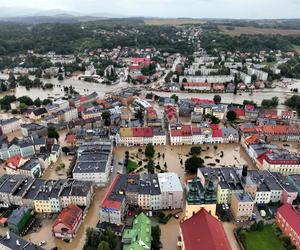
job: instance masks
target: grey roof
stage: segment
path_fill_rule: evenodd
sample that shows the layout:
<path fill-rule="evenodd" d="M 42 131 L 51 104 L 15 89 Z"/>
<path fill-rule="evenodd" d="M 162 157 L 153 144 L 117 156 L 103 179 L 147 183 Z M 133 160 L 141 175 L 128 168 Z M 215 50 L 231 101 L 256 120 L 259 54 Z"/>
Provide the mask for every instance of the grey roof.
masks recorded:
<path fill-rule="evenodd" d="M 25 214 L 29 211 L 31 210 L 27 207 L 21 207 L 16 209 L 15 209 L 9 217 L 7 221 L 9 225 L 10 224 L 17 225 L 23 218 L 24 214 Z"/>
<path fill-rule="evenodd" d="M 44 249 L 34 244 L 23 239 L 15 234 L 11 232 L 9 234 L 9 238 L 6 236 L 0 236 L 0 245 L 2 245 L 8 248 L 9 249 L 15 250 L 19 249 L 26 250 L 42 250 Z M 18 241 L 19 245 L 17 245 L 17 241 Z"/>
<path fill-rule="evenodd" d="M 26 199 L 34 199 L 37 195 L 41 187 L 45 184 L 46 180 L 40 179 L 35 179 L 31 187 L 23 198 Z"/>
<path fill-rule="evenodd" d="M 237 197 L 237 198 L 239 202 L 253 202 L 253 200 L 251 196 L 250 197 L 249 193 L 245 192 L 240 193 L 238 192 L 233 194 Z"/>
<path fill-rule="evenodd" d="M 39 116 L 47 113 L 47 112 L 46 108 L 40 108 L 33 110 L 33 114 L 36 116 Z"/>
<path fill-rule="evenodd" d="M 26 162 L 21 166 L 20 165 L 20 169 L 21 169 L 29 171 L 38 165 L 39 165 L 39 163 L 38 159 L 32 158 Z"/>
<path fill-rule="evenodd" d="M 14 117 L 7 119 L 0 119 L 0 126 L 6 125 L 12 123 L 13 123 L 19 120 L 18 118 Z"/>

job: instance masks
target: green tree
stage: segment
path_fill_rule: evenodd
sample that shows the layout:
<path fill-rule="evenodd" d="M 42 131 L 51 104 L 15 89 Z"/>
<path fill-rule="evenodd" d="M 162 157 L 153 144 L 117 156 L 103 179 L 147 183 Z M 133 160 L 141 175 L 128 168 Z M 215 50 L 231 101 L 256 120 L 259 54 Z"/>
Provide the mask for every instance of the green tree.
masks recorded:
<path fill-rule="evenodd" d="M 229 121 L 233 121 L 236 120 L 237 117 L 236 112 L 231 110 L 232 111 L 228 111 L 226 117 Z"/>
<path fill-rule="evenodd" d="M 116 240 L 116 236 L 115 234 L 109 226 L 103 233 L 100 238 L 101 238 L 101 241 L 106 241 L 109 245 L 110 249 L 115 249 L 117 243 Z"/>
<path fill-rule="evenodd" d="M 34 104 L 36 107 L 40 107 L 42 104 L 42 100 L 41 102 L 40 98 L 38 98 L 34 100 Z"/>
<path fill-rule="evenodd" d="M 171 97 L 173 100 L 174 98 L 175 103 L 178 103 L 179 99 L 179 97 L 175 94 L 174 93 Z"/>
<path fill-rule="evenodd" d="M 211 123 L 214 124 L 219 124 L 220 123 L 220 119 L 213 115 L 212 117 L 211 115 Z"/>
<path fill-rule="evenodd" d="M 222 103 L 221 102 L 221 96 L 219 95 L 215 95 L 213 99 L 215 103 L 216 104 Z"/>
<path fill-rule="evenodd" d="M 29 107 L 24 103 L 20 103 L 19 108 L 22 114 L 24 111 L 25 110 Z"/>
<path fill-rule="evenodd" d="M 100 241 L 102 242 L 98 245 L 97 250 L 111 250 L 109 243 L 105 241 Z"/>
<path fill-rule="evenodd" d="M 195 156 L 193 156 L 189 158 L 185 161 L 185 171 L 191 174 L 193 174 L 197 173 L 197 169 L 200 168 L 204 167 L 204 160 L 199 157 Z"/>
<path fill-rule="evenodd" d="M 190 154 L 196 156 L 200 154 L 202 149 L 201 148 L 200 146 L 193 146 L 192 148 L 191 146 L 190 153 Z"/>
<path fill-rule="evenodd" d="M 151 232 L 152 240 L 152 247 L 154 250 L 159 249 L 160 245 L 161 229 L 160 229 L 159 225 L 155 226 L 152 226 Z"/>
<path fill-rule="evenodd" d="M 264 223 L 263 220 L 260 220 L 257 224 L 257 230 L 259 231 L 263 231 L 264 227 Z"/>
<path fill-rule="evenodd" d="M 92 228 L 88 228 L 86 231 L 86 239 L 84 249 L 97 249 L 98 245 L 99 245 L 101 240 L 100 237 L 100 232 Z"/>
<path fill-rule="evenodd" d="M 155 150 L 153 145 L 154 144 L 150 143 L 146 145 L 145 154 L 146 157 L 149 158 L 153 158 L 155 154 Z"/>
<path fill-rule="evenodd" d="M 104 122 L 105 126 L 110 126 L 111 122 L 111 115 L 109 111 L 104 111 L 101 115 L 102 119 Z"/>
<path fill-rule="evenodd" d="M 59 140 L 59 134 L 56 129 L 57 128 L 50 126 L 52 127 L 48 127 L 48 138 L 56 138 L 54 139 Z"/>
<path fill-rule="evenodd" d="M 64 79 L 63 75 L 61 74 L 59 74 L 58 77 L 58 81 L 63 81 Z"/>
<path fill-rule="evenodd" d="M 46 106 L 46 105 L 51 104 L 52 104 L 52 103 L 51 99 L 44 99 L 42 103 L 42 104 Z"/>
<path fill-rule="evenodd" d="M 22 96 L 18 98 L 18 101 L 21 103 L 23 103 L 27 105 L 28 106 L 32 106 L 33 105 L 33 101 L 30 97 L 26 96 Z"/>
<path fill-rule="evenodd" d="M 257 76 L 253 74 L 251 77 L 251 82 L 253 83 L 257 81 Z"/>

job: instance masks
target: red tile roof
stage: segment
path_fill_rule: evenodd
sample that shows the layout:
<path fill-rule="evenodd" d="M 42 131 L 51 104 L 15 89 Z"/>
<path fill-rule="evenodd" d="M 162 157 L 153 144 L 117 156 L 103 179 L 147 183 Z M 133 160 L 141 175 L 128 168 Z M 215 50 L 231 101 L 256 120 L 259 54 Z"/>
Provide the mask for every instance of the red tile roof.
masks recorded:
<path fill-rule="evenodd" d="M 201 99 L 197 98 L 193 98 L 191 99 L 194 104 L 214 104 L 214 101 L 213 100 Z"/>
<path fill-rule="evenodd" d="M 76 142 L 76 135 L 74 134 L 70 134 L 66 136 L 68 137 L 66 139 L 67 143 L 72 143 Z"/>
<path fill-rule="evenodd" d="M 230 250 L 231 248 L 225 232 L 221 222 L 214 217 L 210 214 L 203 208 L 190 218 L 180 223 L 181 228 L 186 250 Z"/>
<path fill-rule="evenodd" d="M 220 129 L 216 129 L 212 130 L 212 137 L 222 137 L 222 130 Z"/>
<path fill-rule="evenodd" d="M 74 228 L 78 222 L 78 220 L 80 220 L 83 214 L 83 210 L 74 204 L 70 204 L 69 206 L 63 209 L 54 222 L 52 226 L 52 228 L 61 223 L 70 230 L 74 230 Z"/>
<path fill-rule="evenodd" d="M 120 201 L 109 200 L 111 199 L 109 197 L 111 193 L 119 178 L 119 175 L 117 175 L 113 180 L 110 185 L 109 188 L 106 193 L 100 205 L 101 208 L 109 208 L 119 210 L 122 204 Z"/>
<path fill-rule="evenodd" d="M 299 238 L 300 236 L 300 215 L 298 211 L 294 209 L 291 205 L 287 204 L 284 204 L 286 205 L 282 205 L 277 211 L 277 214 L 280 214 L 293 229 L 297 234 Z"/>
<path fill-rule="evenodd" d="M 205 82 L 184 82 L 181 84 L 185 87 L 211 87 L 211 83 Z"/>
<path fill-rule="evenodd" d="M 22 158 L 22 156 L 18 155 L 11 157 L 10 158 L 6 160 L 6 164 L 8 165 L 8 164 L 12 165 L 16 167 L 18 167 Z"/>

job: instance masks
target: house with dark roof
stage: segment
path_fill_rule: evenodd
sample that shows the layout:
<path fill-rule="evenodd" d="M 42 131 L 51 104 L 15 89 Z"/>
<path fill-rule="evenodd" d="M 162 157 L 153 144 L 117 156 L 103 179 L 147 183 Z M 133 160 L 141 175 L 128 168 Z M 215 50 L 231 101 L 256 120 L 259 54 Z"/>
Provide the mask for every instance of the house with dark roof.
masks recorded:
<path fill-rule="evenodd" d="M 204 209 L 201 209 L 190 218 L 180 223 L 180 235 L 178 238 L 178 245 L 184 250 L 230 250 L 231 248 L 229 241 L 226 235 L 225 231 L 221 222 Z"/>
<path fill-rule="evenodd" d="M 34 109 L 29 115 L 29 118 L 33 120 L 38 120 L 44 117 L 48 114 L 48 112 L 46 108 L 36 108 L 38 109 Z"/>
<path fill-rule="evenodd" d="M 26 250 L 42 250 L 44 249 L 34 244 L 23 239 L 17 235 L 11 232 L 7 232 L 6 236 L 4 236 L 0 235 L 0 249 L 11 250 L 15 250 L 19 249 Z"/>
<path fill-rule="evenodd" d="M 12 214 L 10 216 L 7 221 L 8 227 L 10 230 L 17 234 L 22 234 L 26 228 L 26 227 L 30 220 L 32 216 L 31 211 L 31 209 L 26 207 L 21 207 L 19 208 L 14 210 Z"/>

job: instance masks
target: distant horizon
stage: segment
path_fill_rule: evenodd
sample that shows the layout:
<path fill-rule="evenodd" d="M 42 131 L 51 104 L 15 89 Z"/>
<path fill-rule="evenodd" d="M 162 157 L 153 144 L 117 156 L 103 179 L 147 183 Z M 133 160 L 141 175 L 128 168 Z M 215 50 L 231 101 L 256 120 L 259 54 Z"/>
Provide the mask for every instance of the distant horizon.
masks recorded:
<path fill-rule="evenodd" d="M 112 0 L 108 3 L 101 0 L 16 0 L 1 0 L 1 8 L 0 17 L 19 17 L 39 15 L 40 12 L 46 16 L 51 16 L 51 12 L 58 12 L 58 14 L 69 14 L 75 16 L 95 16 L 99 17 L 99 14 L 105 14 L 115 17 L 123 17 L 166 18 L 181 18 L 204 19 L 232 19 L 236 20 L 243 19 L 255 20 L 268 19 L 300 19 L 300 1 L 296 0 L 238 0 L 141 0 Z"/>

